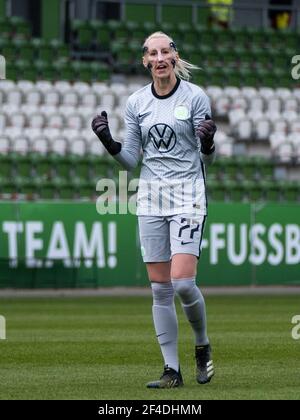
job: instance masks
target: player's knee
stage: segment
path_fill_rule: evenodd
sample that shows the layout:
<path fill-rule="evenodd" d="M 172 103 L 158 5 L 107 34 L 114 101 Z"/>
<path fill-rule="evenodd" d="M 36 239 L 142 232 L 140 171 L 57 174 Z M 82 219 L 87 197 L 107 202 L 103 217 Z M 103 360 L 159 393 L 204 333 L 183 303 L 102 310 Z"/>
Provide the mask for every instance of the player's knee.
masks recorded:
<path fill-rule="evenodd" d="M 172 280 L 173 287 L 178 296 L 180 297 L 183 302 L 189 302 L 192 298 L 193 300 L 194 292 L 194 288 L 197 287 L 194 280 L 185 280 L 175 279 L 177 280 Z"/>
<path fill-rule="evenodd" d="M 153 299 L 153 303 L 154 305 L 163 306 L 168 306 L 172 304 L 174 299 L 174 289 L 172 284 L 170 281 L 166 283 L 159 283 L 153 282 L 151 283 Z"/>

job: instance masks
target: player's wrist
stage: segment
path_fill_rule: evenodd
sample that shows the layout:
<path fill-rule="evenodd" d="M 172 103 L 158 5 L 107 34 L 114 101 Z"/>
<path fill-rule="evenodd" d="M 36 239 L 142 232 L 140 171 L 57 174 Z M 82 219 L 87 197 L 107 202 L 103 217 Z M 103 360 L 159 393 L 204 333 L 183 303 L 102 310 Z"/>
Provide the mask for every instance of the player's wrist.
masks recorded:
<path fill-rule="evenodd" d="M 211 141 L 203 143 L 205 142 L 202 142 L 201 145 L 201 153 L 208 155 L 212 154 L 215 150 L 215 145 L 213 139 Z"/>
<path fill-rule="evenodd" d="M 110 132 L 108 128 L 104 130 L 98 136 L 103 145 L 109 153 L 113 156 L 117 154 L 121 151 L 122 146 L 121 143 L 115 141 L 112 137 Z"/>

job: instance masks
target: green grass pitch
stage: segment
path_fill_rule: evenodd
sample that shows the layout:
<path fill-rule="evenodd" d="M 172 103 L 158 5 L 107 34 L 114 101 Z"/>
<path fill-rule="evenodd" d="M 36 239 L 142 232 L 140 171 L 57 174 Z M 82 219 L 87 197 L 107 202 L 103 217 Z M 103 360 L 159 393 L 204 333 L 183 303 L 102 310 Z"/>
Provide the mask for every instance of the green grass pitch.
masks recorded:
<path fill-rule="evenodd" d="M 179 346 L 181 367 L 185 384 L 183 388 L 168 390 L 147 390 L 144 383 L 160 376 L 163 365 L 152 324 L 150 297 L 129 297 L 33 298 L 0 299 L 0 314 L 6 317 L 6 340 L 0 340 L 0 399 L 91 399 L 95 400 L 134 399 L 174 400 L 179 399 L 201 400 L 210 399 L 300 399 L 300 340 L 294 340 L 291 335 L 293 315 L 300 314 L 299 296 L 206 296 L 209 333 L 214 352 L 213 356 L 216 374 L 210 384 L 198 385 L 194 379 L 193 339 L 192 332 L 179 305 L 177 306 L 179 317 Z"/>

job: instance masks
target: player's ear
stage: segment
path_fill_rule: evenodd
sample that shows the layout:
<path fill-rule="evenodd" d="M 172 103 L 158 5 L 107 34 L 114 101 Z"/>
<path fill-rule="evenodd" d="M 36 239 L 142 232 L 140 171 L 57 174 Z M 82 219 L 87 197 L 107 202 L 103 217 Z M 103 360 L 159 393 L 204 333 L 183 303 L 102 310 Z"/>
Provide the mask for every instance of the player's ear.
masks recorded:
<path fill-rule="evenodd" d="M 144 56 L 143 55 L 142 63 L 143 61 L 143 65 L 146 69 L 148 64 L 148 63 Z"/>

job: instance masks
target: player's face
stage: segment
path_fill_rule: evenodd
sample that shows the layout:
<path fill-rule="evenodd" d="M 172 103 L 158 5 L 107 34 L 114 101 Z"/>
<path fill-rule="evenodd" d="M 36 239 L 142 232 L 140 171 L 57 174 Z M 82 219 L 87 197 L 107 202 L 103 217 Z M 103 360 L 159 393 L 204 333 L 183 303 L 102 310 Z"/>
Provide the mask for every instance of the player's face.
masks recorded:
<path fill-rule="evenodd" d="M 171 60 L 177 60 L 177 54 L 171 46 L 170 48 L 170 40 L 165 37 L 160 37 L 158 38 L 154 38 L 149 40 L 147 44 L 148 50 L 143 58 L 143 62 L 145 67 L 150 64 L 151 68 L 152 76 L 160 78 L 165 78 L 170 76 L 174 71 L 174 67 Z"/>

